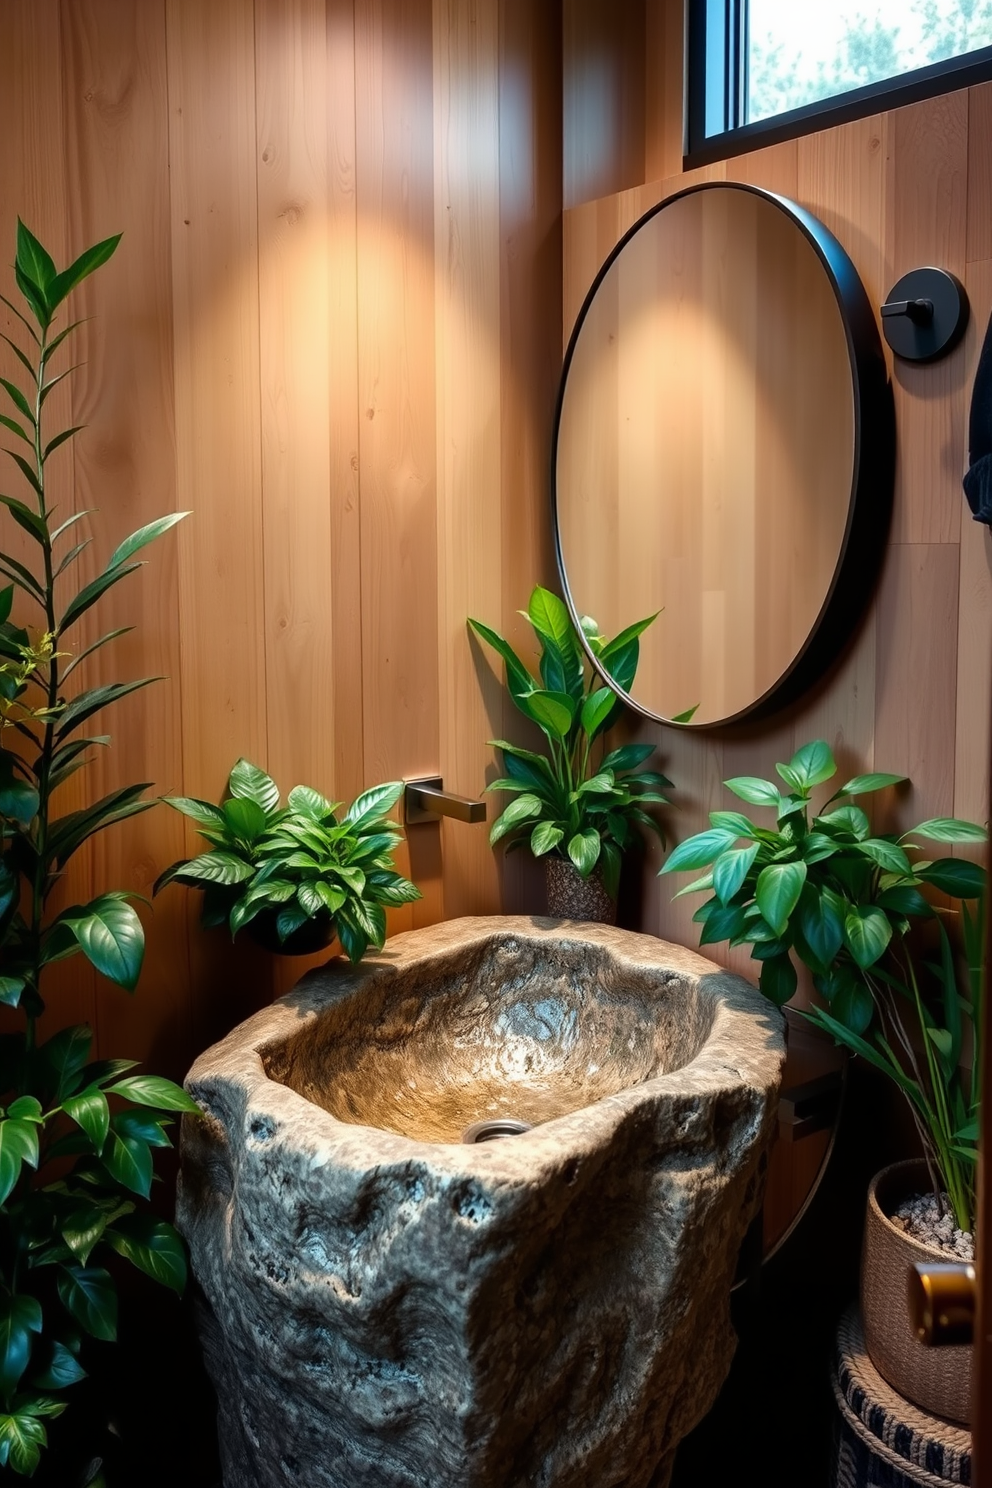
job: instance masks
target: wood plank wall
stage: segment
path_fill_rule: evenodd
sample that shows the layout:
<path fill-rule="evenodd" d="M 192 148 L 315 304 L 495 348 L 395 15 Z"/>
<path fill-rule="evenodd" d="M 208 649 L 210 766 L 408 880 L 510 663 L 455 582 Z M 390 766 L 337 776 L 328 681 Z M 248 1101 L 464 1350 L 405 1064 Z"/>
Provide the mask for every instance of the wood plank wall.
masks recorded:
<path fill-rule="evenodd" d="M 11 263 L 18 213 L 62 261 L 99 237 L 124 230 L 118 256 L 77 294 L 73 311 L 92 317 L 85 330 L 84 365 L 58 415 L 89 425 L 59 469 L 66 505 L 99 508 L 92 571 L 126 532 L 165 510 L 191 509 L 191 519 L 149 553 L 149 566 L 103 606 L 106 624 L 136 623 L 136 632 L 90 665 L 89 682 L 155 673 L 167 679 L 128 700 L 102 722 L 115 739 L 90 788 L 149 778 L 157 790 L 216 798 L 239 754 L 270 768 L 285 789 L 303 780 L 340 799 L 377 780 L 440 773 L 455 791 L 478 795 L 492 760 L 485 740 L 512 726 L 499 684 L 466 633 L 465 615 L 477 614 L 523 639 L 517 612 L 535 579 L 551 577 L 546 495 L 551 417 L 561 351 L 561 8 L 519 0 L 6 0 L 0 68 L 6 139 L 0 162 L 0 260 Z M 195 896 L 169 889 L 146 916 L 149 950 L 136 998 L 96 984 L 80 959 L 65 965 L 52 1023 L 89 1017 L 105 1054 L 130 1054 L 178 1075 L 202 1045 L 297 978 L 308 962 L 280 962 L 197 929 Z M 419 828 L 406 858 L 426 894 L 422 904 L 392 916 L 392 929 L 522 902 L 525 871 L 501 877 L 481 827 Z M 65 892 L 77 899 L 109 886 L 147 891 L 160 869 L 196 845 L 181 819 L 163 806 L 99 838 L 79 858 Z"/>
<path fill-rule="evenodd" d="M 656 97 L 644 110 L 644 177 L 630 182 L 630 140 L 614 150 L 611 194 L 602 195 L 603 162 L 582 177 L 587 148 L 569 121 L 581 118 L 583 134 L 614 138 L 608 123 L 576 100 L 565 121 L 565 175 L 572 183 L 572 207 L 564 213 L 564 342 L 596 270 L 622 233 L 651 205 L 698 179 L 748 181 L 787 195 L 815 212 L 847 248 L 877 306 L 900 274 L 920 264 L 942 264 L 965 281 L 973 314 L 964 342 L 952 355 L 932 366 L 892 366 L 898 435 L 895 511 L 881 578 L 853 643 L 821 685 L 799 705 L 761 725 L 698 733 L 642 723 L 631 732 L 656 743 L 680 807 L 670 818 L 677 839 L 702 828 L 708 811 L 732 803 L 722 779 L 742 773 L 767 774 L 807 738 L 827 737 L 845 773 L 873 768 L 909 774 L 914 788 L 882 803 L 883 826 L 896 826 L 944 813 L 987 820 L 990 695 L 992 691 L 992 536 L 970 518 L 959 483 L 966 464 L 967 414 L 975 365 L 992 306 L 992 84 L 956 92 L 682 174 L 681 111 L 672 104 L 682 59 L 682 0 L 665 0 L 651 11 L 641 42 L 612 63 L 615 74 L 634 76 L 647 67 L 648 86 L 633 82 L 634 96 Z M 642 927 L 671 939 L 696 943 L 692 901 L 671 902 L 672 881 L 647 874 L 643 887 Z M 565 0 L 570 34 L 590 34 L 606 7 L 599 0 Z M 710 951 L 750 975 L 754 963 L 717 946 Z"/>

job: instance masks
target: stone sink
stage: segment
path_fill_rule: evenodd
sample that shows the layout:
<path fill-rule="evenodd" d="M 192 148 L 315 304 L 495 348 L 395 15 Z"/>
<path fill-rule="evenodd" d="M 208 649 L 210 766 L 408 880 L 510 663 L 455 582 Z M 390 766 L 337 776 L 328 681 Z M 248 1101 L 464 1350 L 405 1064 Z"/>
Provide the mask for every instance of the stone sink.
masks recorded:
<path fill-rule="evenodd" d="M 688 950 L 645 936 L 596 925 L 523 918 L 475 918 L 399 935 L 356 969 L 334 960 L 201 1056 L 186 1081 L 205 1118 L 185 1121 L 178 1217 L 203 1294 L 202 1325 L 207 1362 L 218 1393 L 225 1488 L 665 1488 L 678 1442 L 713 1404 L 734 1350 L 728 1303 L 740 1242 L 760 1203 L 783 1055 L 782 1019 L 748 983 Z M 532 1128 L 501 1140 L 463 1142 L 467 1127 L 504 1117 Z"/>

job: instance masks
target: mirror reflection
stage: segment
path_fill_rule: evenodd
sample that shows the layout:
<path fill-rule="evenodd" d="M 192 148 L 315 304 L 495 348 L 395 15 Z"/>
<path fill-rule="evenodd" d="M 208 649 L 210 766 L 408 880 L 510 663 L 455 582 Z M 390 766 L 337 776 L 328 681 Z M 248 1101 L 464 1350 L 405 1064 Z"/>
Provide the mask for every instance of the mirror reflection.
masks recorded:
<path fill-rule="evenodd" d="M 620 250 L 587 303 L 566 366 L 556 453 L 556 517 L 563 575 L 576 612 L 593 615 L 604 633 L 615 634 L 644 613 L 661 612 L 642 637 L 634 701 L 655 717 L 710 725 L 748 712 L 784 678 L 812 634 L 833 586 L 847 532 L 856 464 L 854 388 L 847 332 L 832 282 L 812 244 L 783 203 L 744 188 L 719 185 L 678 196 L 644 220 Z"/>

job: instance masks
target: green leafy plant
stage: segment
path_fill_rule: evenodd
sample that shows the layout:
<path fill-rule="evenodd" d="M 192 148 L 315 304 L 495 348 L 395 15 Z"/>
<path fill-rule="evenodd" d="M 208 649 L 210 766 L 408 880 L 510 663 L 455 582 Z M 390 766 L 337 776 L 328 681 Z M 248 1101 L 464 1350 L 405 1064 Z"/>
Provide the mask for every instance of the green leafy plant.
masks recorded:
<path fill-rule="evenodd" d="M 762 826 L 736 810 L 711 812 L 709 829 L 686 840 L 672 852 L 661 871 L 708 870 L 679 893 L 709 892 L 693 919 L 702 924 L 700 943 L 748 944 L 761 967 L 759 987 L 775 1004 L 785 1004 L 798 988 L 795 958 L 808 968 L 825 1005 L 805 1015 L 889 1077 L 908 1099 L 930 1165 L 948 1195 L 959 1227 L 972 1228 L 978 1137 L 978 1092 L 982 934 L 987 874 L 984 868 L 960 857 L 925 858 L 918 840 L 952 845 L 985 842 L 984 828 L 952 817 L 927 820 L 900 836 L 876 833 L 856 799 L 904 781 L 902 776 L 877 772 L 853 777 L 811 815 L 813 789 L 832 779 L 837 768 L 828 745 L 821 739 L 802 746 L 789 763 L 775 766 L 783 785 L 750 776 L 724 782 L 739 799 L 774 812 L 775 826 Z M 958 901 L 967 974 L 962 992 L 943 912 L 926 897 L 928 887 Z M 909 936 L 914 925 L 936 925 L 936 958 L 922 960 Z M 969 1022 L 972 1036 L 970 1068 L 960 1068 Z"/>
<path fill-rule="evenodd" d="M 608 751 L 595 747 L 623 711 L 623 703 L 588 664 L 564 602 L 539 585 L 533 591 L 526 613 L 540 647 L 539 682 L 505 639 L 476 618 L 468 623 L 505 661 L 508 690 L 517 708 L 541 729 L 550 745 L 547 757 L 503 740 L 489 741 L 502 752 L 506 775 L 486 788 L 515 796 L 492 825 L 490 843 L 505 841 L 509 849 L 527 844 L 536 858 L 552 853 L 572 863 L 584 879 L 597 870 L 609 895 L 617 897 L 622 853 L 638 840 L 638 825 L 648 827 L 664 841 L 662 827 L 644 807 L 668 803 L 662 791 L 672 784 L 662 773 L 639 769 L 655 750 L 651 744 L 630 744 Z M 639 637 L 656 616 L 633 623 L 611 640 L 601 635 L 595 621 L 585 616 L 581 626 L 590 650 L 623 690 L 630 691 L 639 661 Z"/>
<path fill-rule="evenodd" d="M 318 949 L 336 934 L 350 961 L 359 962 L 371 944 L 381 949 L 386 935 L 386 906 L 400 906 L 422 897 L 417 887 L 393 868 L 392 852 L 403 836 L 388 814 L 403 793 L 402 781 L 378 785 L 360 795 L 339 820 L 340 803 L 332 803 L 310 787 L 296 786 L 281 807 L 279 788 L 266 773 L 242 758 L 230 772 L 227 798 L 219 805 L 183 797 L 165 798 L 171 806 L 193 820 L 213 850 L 169 867 L 156 882 L 155 893 L 172 880 L 204 891 L 202 923 L 209 927 L 228 923 L 233 937 L 243 926 L 264 924 L 263 942 L 275 949 Z"/>
<path fill-rule="evenodd" d="M 62 597 L 89 539 L 77 539 L 82 511 L 58 521 L 48 495 L 48 461 L 77 429 L 49 433 L 44 427 L 48 395 L 73 370 L 55 371 L 54 359 L 76 326 L 52 334 L 57 311 L 73 288 L 112 256 L 119 238 L 98 242 L 60 273 L 40 242 L 19 222 L 14 276 L 27 313 L 1 297 L 21 327 L 21 342 L 2 336 L 23 371 L 23 385 L 0 377 L 7 404 L 0 423 L 16 444 L 7 452 L 26 485 L 25 499 L 0 493 L 0 503 L 27 538 L 34 561 L 0 550 L 0 573 L 11 582 L 0 593 L 0 999 L 22 1017 L 23 1028 L 0 1037 L 0 1464 L 24 1476 L 34 1472 L 47 1441 L 45 1422 L 66 1409 L 65 1391 L 84 1376 L 83 1337 L 114 1340 L 117 1314 L 116 1285 L 101 1259 L 114 1251 L 163 1284 L 181 1292 L 186 1276 L 185 1250 L 172 1227 L 143 1208 L 153 1180 L 152 1149 L 169 1145 L 170 1113 L 198 1110 L 181 1088 L 162 1078 L 130 1074 L 132 1060 L 90 1061 L 92 1034 L 86 1026 L 68 1027 L 39 1045 L 37 1033 L 48 967 L 80 952 L 110 981 L 133 992 L 143 963 L 144 933 L 128 892 L 114 890 L 52 914 L 49 901 L 75 853 L 96 833 L 150 806 L 145 785 L 125 786 L 82 808 L 60 814 L 54 801 L 61 785 L 89 762 L 88 749 L 109 744 L 108 735 L 87 737 L 80 731 L 87 720 L 153 679 L 99 685 L 67 696 L 67 685 L 85 659 L 123 633 L 114 630 L 74 652 L 74 628 L 108 590 L 140 566 L 134 555 L 181 519 L 181 512 L 154 521 L 121 542 L 97 576 Z M 24 624 L 12 619 L 15 596 L 26 613 Z"/>

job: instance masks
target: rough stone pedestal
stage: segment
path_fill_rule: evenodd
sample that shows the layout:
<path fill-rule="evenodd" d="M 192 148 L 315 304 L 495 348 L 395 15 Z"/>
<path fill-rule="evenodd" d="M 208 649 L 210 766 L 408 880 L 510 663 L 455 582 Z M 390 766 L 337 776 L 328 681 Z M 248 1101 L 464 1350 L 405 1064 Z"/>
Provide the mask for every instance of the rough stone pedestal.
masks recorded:
<path fill-rule="evenodd" d="M 207 1303 L 203 1341 L 218 1394 L 225 1488 L 666 1488 L 677 1443 L 711 1407 L 735 1346 L 727 1306 L 739 1243 L 758 1206 L 783 1054 L 781 1019 L 748 984 L 684 948 L 606 927 L 517 918 L 453 921 L 397 937 L 359 969 L 333 962 L 201 1056 L 186 1082 L 206 1117 L 185 1121 L 179 1217 Z M 474 1145 L 459 1142 L 464 1125 L 498 1114 L 534 1123 L 525 1135 Z"/>

